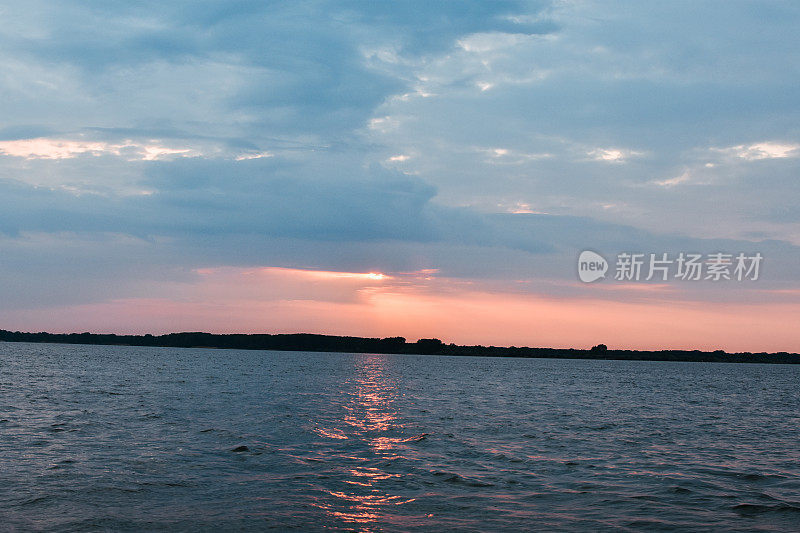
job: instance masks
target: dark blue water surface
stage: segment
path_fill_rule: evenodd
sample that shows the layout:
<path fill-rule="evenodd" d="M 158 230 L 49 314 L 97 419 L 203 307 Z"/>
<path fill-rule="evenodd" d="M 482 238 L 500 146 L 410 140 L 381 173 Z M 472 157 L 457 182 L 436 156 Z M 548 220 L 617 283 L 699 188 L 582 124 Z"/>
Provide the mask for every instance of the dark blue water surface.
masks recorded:
<path fill-rule="evenodd" d="M 787 531 L 800 529 L 800 366 L 784 366 L 309 353 L 0 343 L 0 527 L 4 530 L 284 530 L 430 531 L 597 530 Z"/>

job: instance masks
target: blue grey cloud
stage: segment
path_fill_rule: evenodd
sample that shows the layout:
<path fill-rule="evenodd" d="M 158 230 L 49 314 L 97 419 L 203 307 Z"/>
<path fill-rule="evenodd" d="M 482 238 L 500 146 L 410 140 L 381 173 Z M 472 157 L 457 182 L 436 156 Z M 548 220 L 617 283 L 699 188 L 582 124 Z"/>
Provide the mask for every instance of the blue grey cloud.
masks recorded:
<path fill-rule="evenodd" d="M 435 268 L 447 276 L 507 282 L 511 280 L 573 281 L 570 266 L 579 250 L 590 247 L 612 254 L 621 251 L 759 251 L 770 254 L 770 281 L 795 285 L 800 227 L 793 200 L 800 194 L 797 87 L 797 6 L 786 1 L 757 6 L 740 2 L 680 3 L 632 2 L 615 7 L 586 3 L 514 2 L 179 2 L 33 2 L 5 8 L 0 40 L 0 117 L 0 271 L 7 283 L 0 290 L 8 305 L 85 301 L 142 293 L 148 283 L 168 279 L 191 280 L 191 269 L 205 266 L 252 265 L 395 272 Z"/>

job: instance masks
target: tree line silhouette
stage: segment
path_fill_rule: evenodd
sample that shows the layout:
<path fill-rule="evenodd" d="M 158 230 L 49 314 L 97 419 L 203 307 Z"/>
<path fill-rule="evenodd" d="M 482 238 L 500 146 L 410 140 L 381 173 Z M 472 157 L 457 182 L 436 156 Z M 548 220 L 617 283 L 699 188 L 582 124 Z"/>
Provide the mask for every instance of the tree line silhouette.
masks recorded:
<path fill-rule="evenodd" d="M 0 341 L 15 342 L 110 345 L 188 348 L 213 348 L 259 350 L 306 351 L 471 356 L 634 360 L 796 364 L 800 362 L 800 355 L 786 352 L 768 353 L 752 353 L 748 352 L 728 353 L 722 350 L 709 351 L 689 350 L 668 350 L 650 351 L 609 349 L 605 344 L 599 344 L 589 349 L 578 349 L 515 347 L 475 346 L 447 344 L 437 338 L 421 339 L 411 343 L 402 337 L 372 338 L 299 333 L 295 334 L 214 334 L 202 332 L 186 332 L 161 335 L 127 335 L 82 333 L 56 334 L 44 332 L 30 333 L 15 331 L 0 330 Z"/>

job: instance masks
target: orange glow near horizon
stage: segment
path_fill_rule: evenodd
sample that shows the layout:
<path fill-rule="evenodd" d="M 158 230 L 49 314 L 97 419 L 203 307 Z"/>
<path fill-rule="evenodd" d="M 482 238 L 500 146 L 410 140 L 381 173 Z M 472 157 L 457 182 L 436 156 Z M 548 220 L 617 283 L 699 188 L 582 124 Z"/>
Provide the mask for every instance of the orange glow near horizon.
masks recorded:
<path fill-rule="evenodd" d="M 800 318 L 800 308 L 793 294 L 784 295 L 788 300 L 753 303 L 686 301 L 664 298 L 670 288 L 654 285 L 650 289 L 619 295 L 624 289 L 590 292 L 583 296 L 560 296 L 514 292 L 513 287 L 500 290 L 486 282 L 434 277 L 430 270 L 400 274 L 332 272 L 281 268 L 221 268 L 197 270 L 197 282 L 160 286 L 151 291 L 159 297 L 127 299 L 65 307 L 0 312 L 5 329 L 134 333 L 163 333 L 182 331 L 295 333 L 299 332 L 378 337 L 402 335 L 412 341 L 420 338 L 435 337 L 459 344 L 587 348 L 602 342 L 612 348 L 655 349 L 688 349 L 742 351 L 800 351 L 795 325 Z"/>

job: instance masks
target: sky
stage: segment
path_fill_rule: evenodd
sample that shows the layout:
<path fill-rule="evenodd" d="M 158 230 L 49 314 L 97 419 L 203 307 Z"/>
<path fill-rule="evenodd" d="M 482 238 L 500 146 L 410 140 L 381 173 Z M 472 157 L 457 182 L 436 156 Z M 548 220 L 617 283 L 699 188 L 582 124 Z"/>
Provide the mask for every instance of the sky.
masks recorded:
<path fill-rule="evenodd" d="M 734 351 L 800 351 L 800 100 L 800 6 L 795 2 L 590 2 L 274 2 L 252 1 L 161 2 L 65 1 L 0 2 L 0 328 L 23 331 L 149 333 L 180 331 L 243 332 L 303 332 L 371 336 L 437 337 L 455 343 L 571 347 L 724 349 Z M 676 257 L 681 253 L 762 255 L 758 279 L 729 280 L 614 279 L 620 253 Z M 579 280 L 577 258 L 590 249 L 609 261 L 606 277 L 588 284 Z"/>

